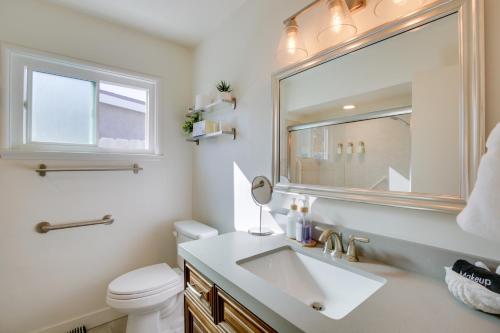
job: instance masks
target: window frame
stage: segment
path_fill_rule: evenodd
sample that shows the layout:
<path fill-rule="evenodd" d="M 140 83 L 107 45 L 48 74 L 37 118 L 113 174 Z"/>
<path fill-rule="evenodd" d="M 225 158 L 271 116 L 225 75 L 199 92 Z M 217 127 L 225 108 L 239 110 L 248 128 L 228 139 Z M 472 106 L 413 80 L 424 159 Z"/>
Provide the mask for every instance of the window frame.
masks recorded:
<path fill-rule="evenodd" d="M 5 44 L 1 44 L 2 74 L 2 81 L 5 85 L 2 90 L 4 104 L 0 121 L 4 135 L 0 136 L 1 144 L 1 158 L 48 158 L 52 157 L 98 159 L 121 159 L 129 157 L 140 158 L 156 158 L 161 157 L 159 143 L 158 125 L 159 121 L 158 111 L 160 82 L 159 78 L 154 77 L 65 57 Z M 33 72 L 38 72 L 94 82 L 96 89 L 94 98 L 95 114 L 95 144 L 79 144 L 67 143 L 35 142 L 31 140 L 32 76 Z M 147 90 L 145 138 L 147 149 L 116 149 L 98 147 L 99 111 L 100 82 Z"/>

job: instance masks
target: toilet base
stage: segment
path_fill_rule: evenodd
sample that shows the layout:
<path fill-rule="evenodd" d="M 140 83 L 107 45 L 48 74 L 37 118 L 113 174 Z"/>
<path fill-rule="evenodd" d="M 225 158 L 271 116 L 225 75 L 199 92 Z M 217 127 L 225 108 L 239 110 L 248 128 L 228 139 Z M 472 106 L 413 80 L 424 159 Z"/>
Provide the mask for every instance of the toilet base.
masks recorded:
<path fill-rule="evenodd" d="M 126 333 L 180 333 L 184 332 L 184 317 L 183 294 L 182 293 L 175 295 L 175 298 L 156 311 L 148 313 L 136 314 L 129 314 L 127 321 Z"/>
<path fill-rule="evenodd" d="M 139 314 L 132 314 L 128 316 L 127 321 L 126 333 L 161 333 L 159 311 L 151 313 Z"/>

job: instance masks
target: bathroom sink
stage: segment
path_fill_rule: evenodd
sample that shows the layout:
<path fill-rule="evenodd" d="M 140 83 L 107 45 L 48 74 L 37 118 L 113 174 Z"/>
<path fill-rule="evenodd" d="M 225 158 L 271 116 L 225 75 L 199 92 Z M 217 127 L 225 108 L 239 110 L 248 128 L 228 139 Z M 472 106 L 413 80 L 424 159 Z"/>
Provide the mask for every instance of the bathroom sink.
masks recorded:
<path fill-rule="evenodd" d="M 307 306 L 317 310 L 324 315 L 333 319 L 341 319 L 361 304 L 385 284 L 386 280 L 378 276 L 337 263 L 328 258 L 326 262 L 306 255 L 297 251 L 291 247 L 287 246 L 238 261 L 237 264 L 289 295 L 296 298 Z"/>

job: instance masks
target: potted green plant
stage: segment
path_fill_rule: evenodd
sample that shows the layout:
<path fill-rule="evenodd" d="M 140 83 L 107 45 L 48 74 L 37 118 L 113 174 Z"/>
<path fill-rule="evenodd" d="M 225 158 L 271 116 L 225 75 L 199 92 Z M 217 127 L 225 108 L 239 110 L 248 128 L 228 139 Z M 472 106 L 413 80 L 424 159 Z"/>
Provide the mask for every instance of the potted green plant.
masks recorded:
<path fill-rule="evenodd" d="M 232 93 L 232 88 L 230 84 L 230 83 L 223 80 L 221 80 L 217 85 L 216 87 L 219 92 L 219 99 L 229 101 L 231 101 L 233 97 L 232 96 L 231 91 Z"/>
<path fill-rule="evenodd" d="M 191 135 L 193 131 L 193 129 L 194 123 L 198 122 L 202 120 L 201 115 L 201 113 L 196 113 L 186 116 L 186 119 L 182 127 L 183 132 L 187 135 Z"/>

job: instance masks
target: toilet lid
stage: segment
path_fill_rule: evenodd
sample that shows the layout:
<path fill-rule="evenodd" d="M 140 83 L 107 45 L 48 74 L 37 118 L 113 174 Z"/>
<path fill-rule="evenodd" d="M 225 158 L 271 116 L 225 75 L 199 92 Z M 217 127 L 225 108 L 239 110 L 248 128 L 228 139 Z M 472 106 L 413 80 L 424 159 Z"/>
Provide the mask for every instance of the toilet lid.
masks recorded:
<path fill-rule="evenodd" d="M 218 235 L 218 231 L 211 227 L 201 223 L 194 220 L 186 220 L 184 221 L 178 221 L 174 223 L 175 228 L 178 233 L 186 236 L 192 239 L 201 239 L 206 238 L 213 237 Z"/>
<path fill-rule="evenodd" d="M 111 282 L 108 287 L 108 292 L 112 294 L 123 295 L 138 294 L 147 293 L 159 289 L 164 289 L 170 285 L 176 285 L 179 281 L 179 275 L 166 264 L 162 263 L 137 269 L 126 274 L 122 275 Z"/>

